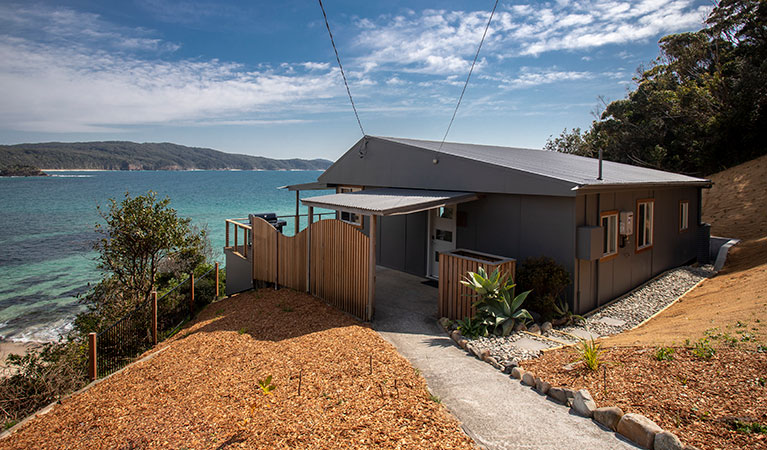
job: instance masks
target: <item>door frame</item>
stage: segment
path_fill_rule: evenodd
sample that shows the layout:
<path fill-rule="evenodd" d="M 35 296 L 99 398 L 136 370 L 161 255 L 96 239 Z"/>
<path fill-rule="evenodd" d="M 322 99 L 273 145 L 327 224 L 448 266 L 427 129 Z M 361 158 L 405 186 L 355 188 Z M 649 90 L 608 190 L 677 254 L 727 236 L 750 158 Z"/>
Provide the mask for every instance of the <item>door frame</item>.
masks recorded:
<path fill-rule="evenodd" d="M 457 226 L 458 204 L 448 204 L 427 210 L 428 213 L 426 233 L 427 243 L 426 249 L 427 253 L 426 257 L 427 263 L 426 278 L 438 280 L 438 276 L 432 273 L 434 264 L 433 251 L 432 226 L 435 224 L 432 218 L 433 211 L 438 210 L 443 207 L 449 207 L 453 208 L 453 215 L 452 219 L 453 225 L 452 229 L 453 237 L 453 250 L 457 249 Z"/>

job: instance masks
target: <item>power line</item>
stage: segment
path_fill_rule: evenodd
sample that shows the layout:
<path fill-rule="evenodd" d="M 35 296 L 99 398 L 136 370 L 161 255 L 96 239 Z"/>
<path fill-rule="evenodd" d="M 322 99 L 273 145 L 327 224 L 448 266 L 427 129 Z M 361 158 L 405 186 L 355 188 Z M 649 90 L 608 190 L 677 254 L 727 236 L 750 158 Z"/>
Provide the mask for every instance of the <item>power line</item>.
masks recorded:
<path fill-rule="evenodd" d="M 365 133 L 362 125 L 354 102 L 352 97 L 348 83 L 334 40 L 329 24 L 325 10 L 321 0 L 318 0 L 321 8 L 327 30 L 329 34 L 332 46 L 334 50 L 335 54 L 341 73 L 346 89 L 348 96 L 361 132 L 365 137 Z"/>
<path fill-rule="evenodd" d="M 447 137 L 458 110 L 467 87 L 474 68 L 491 22 L 499 2 L 499 0 L 495 0 L 495 3 L 493 7 L 482 37 L 477 50 L 465 83 L 450 121 L 444 136 L 440 144 L 439 151 L 441 149 Z"/>

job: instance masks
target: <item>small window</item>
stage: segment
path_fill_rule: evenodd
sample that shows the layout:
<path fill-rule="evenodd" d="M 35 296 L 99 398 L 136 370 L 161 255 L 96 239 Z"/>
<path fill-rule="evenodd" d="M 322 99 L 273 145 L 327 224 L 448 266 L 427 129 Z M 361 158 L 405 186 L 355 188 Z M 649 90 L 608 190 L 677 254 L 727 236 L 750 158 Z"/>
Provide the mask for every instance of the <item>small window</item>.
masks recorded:
<path fill-rule="evenodd" d="M 435 239 L 437 240 L 441 240 L 447 242 L 452 242 L 453 240 L 453 233 L 450 231 L 438 229 L 436 229 L 435 232 Z"/>
<path fill-rule="evenodd" d="M 613 211 L 609 212 L 601 213 L 601 226 L 603 230 L 603 258 L 617 254 L 618 240 L 618 215 L 617 211 Z"/>
<path fill-rule="evenodd" d="M 452 219 L 453 217 L 453 207 L 449 206 L 445 206 L 447 207 L 440 207 L 438 211 L 438 217 L 448 219 Z"/>
<path fill-rule="evenodd" d="M 687 201 L 680 202 L 679 217 L 679 231 L 684 231 L 688 230 L 689 226 L 689 202 Z"/>
<path fill-rule="evenodd" d="M 654 200 L 650 199 L 648 200 L 640 200 L 637 204 L 637 227 L 636 246 L 637 250 L 649 248 L 653 245 L 653 232 L 654 210 Z"/>
<path fill-rule="evenodd" d="M 339 219 L 352 225 L 358 226 L 362 226 L 362 216 L 350 212 L 338 211 L 338 217 Z M 339 187 L 338 192 L 341 193 L 347 193 L 360 191 L 362 189 L 359 187 Z"/>

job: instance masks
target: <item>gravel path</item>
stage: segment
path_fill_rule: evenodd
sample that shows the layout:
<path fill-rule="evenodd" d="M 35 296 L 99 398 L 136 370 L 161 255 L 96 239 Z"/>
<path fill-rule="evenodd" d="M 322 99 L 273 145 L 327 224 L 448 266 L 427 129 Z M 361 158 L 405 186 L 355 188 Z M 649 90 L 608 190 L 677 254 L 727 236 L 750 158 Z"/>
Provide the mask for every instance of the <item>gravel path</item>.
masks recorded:
<path fill-rule="evenodd" d="M 703 279 L 710 277 L 714 274 L 713 267 L 708 265 L 703 267 L 686 266 L 671 270 L 652 280 L 641 287 L 623 296 L 609 306 L 588 317 L 585 323 L 575 327 L 567 327 L 562 331 L 573 332 L 579 327 L 602 336 L 614 335 L 633 328 L 652 316 L 673 302 Z"/>
<path fill-rule="evenodd" d="M 570 326 L 545 332 L 540 335 L 522 332 L 514 332 L 505 337 L 489 336 L 470 340 L 470 346 L 477 355 L 486 350 L 503 366 L 516 365 L 520 360 L 536 358 L 541 355 L 542 350 L 579 342 L 577 335 L 586 335 L 609 336 L 634 328 L 673 302 L 703 279 L 714 275 L 713 267 L 708 265 L 703 267 L 686 266 L 673 269 L 652 280 L 639 288 L 626 294 L 607 307 L 586 318 L 585 322 L 575 326 Z"/>

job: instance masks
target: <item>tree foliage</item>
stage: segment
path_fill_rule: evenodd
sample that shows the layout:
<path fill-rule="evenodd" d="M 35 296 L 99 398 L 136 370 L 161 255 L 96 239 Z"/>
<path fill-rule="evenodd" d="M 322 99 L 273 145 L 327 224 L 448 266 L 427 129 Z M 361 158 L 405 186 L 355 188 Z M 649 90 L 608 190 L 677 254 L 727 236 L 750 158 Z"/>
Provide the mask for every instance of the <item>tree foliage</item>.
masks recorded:
<path fill-rule="evenodd" d="M 605 159 L 632 164 L 697 175 L 707 175 L 767 153 L 767 2 L 755 0 L 721 0 L 709 15 L 704 28 L 698 31 L 665 36 L 660 41 L 660 55 L 647 70 L 641 68 L 635 80 L 636 88 L 624 99 L 611 102 L 587 132 L 582 133 L 577 128 L 547 142 L 546 149 L 589 156 L 602 148 Z"/>
<path fill-rule="evenodd" d="M 210 249 L 205 230 L 199 230 L 190 225 L 191 219 L 178 217 L 176 210 L 171 208 L 169 198 L 158 199 L 156 193 L 151 192 L 132 198 L 127 192 L 121 203 L 111 198 L 106 212 L 99 208 L 105 224 L 96 224 L 96 231 L 103 235 L 93 246 L 98 253 L 98 266 L 104 277 L 89 293 L 84 299 L 91 309 L 91 314 L 78 318 L 85 328 L 93 328 L 94 324 L 85 327 L 91 316 L 97 318 L 99 322 L 114 320 L 139 303 L 147 299 L 156 288 L 159 271 L 186 274 L 206 261 Z"/>

